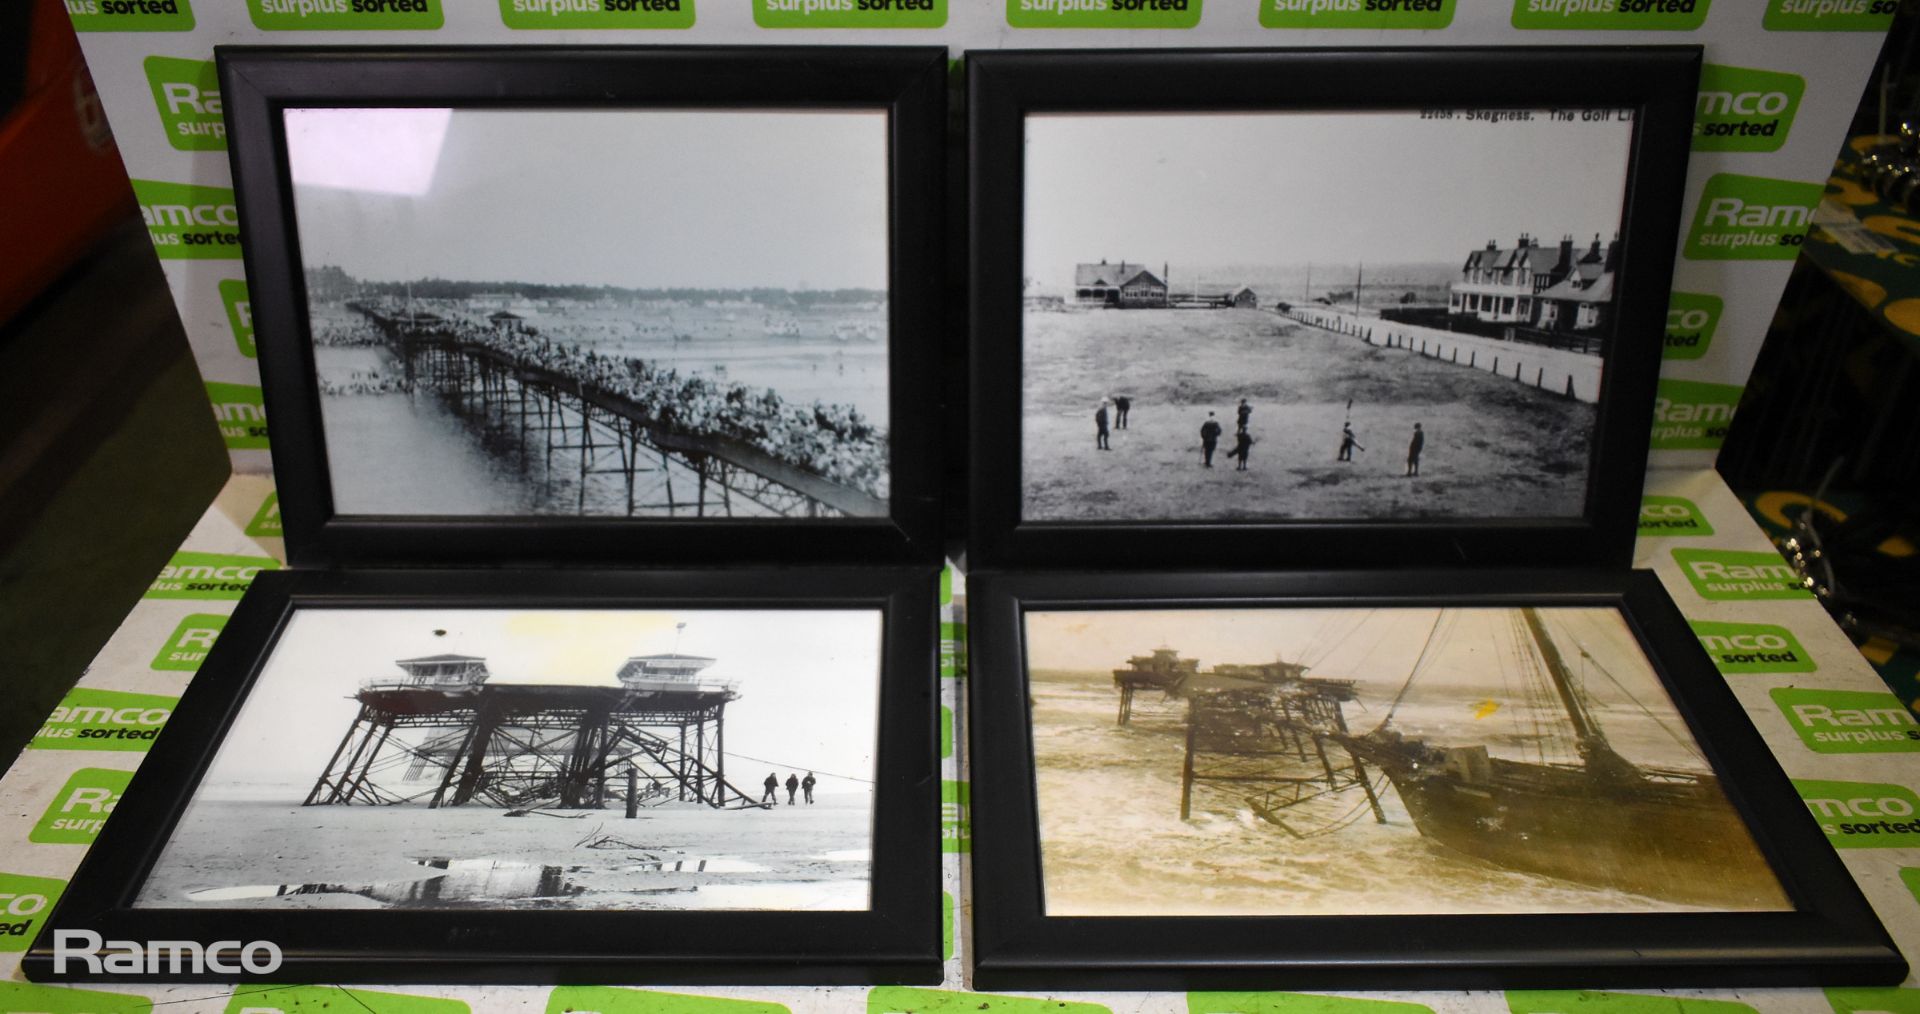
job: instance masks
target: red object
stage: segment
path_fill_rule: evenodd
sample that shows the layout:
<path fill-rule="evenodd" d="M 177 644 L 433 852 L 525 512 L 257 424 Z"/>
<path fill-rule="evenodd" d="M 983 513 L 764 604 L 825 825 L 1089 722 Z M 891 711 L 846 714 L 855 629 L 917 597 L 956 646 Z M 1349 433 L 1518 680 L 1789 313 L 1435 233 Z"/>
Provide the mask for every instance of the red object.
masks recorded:
<path fill-rule="evenodd" d="M 109 227 L 133 211 L 133 195 L 69 19 L 60 0 L 36 0 L 30 19 L 23 96 L 0 123 L 0 222 L 7 223 L 5 242 L 0 244 L 0 324 L 8 320 L 90 250 Z"/>

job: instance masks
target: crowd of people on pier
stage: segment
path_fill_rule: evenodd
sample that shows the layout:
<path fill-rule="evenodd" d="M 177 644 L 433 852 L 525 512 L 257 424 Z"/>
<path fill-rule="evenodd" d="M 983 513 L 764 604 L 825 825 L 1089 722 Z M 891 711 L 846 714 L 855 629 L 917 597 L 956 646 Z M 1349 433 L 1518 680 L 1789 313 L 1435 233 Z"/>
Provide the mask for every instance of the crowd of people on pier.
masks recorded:
<path fill-rule="evenodd" d="M 520 366 L 543 368 L 578 380 L 584 387 L 631 402 L 657 433 L 730 437 L 823 478 L 884 498 L 888 482 L 888 450 L 886 434 L 849 405 L 816 403 L 804 406 L 787 404 L 776 392 L 650 364 L 637 357 L 606 355 L 568 343 L 549 340 L 532 327 L 499 328 L 465 320 L 436 321 L 428 332 L 500 353 Z M 383 340 L 372 322 L 331 320 L 315 329 L 315 344 L 348 345 L 373 344 Z M 373 371 L 321 389 L 328 393 L 383 393 L 404 389 L 402 379 Z"/>

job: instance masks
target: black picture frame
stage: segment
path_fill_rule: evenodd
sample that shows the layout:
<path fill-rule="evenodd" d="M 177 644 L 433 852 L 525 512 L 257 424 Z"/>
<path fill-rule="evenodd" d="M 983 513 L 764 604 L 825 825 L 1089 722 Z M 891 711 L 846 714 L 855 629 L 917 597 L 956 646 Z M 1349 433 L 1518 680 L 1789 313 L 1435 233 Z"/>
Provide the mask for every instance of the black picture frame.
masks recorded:
<path fill-rule="evenodd" d="M 941 366 L 948 342 L 943 331 L 946 52 L 940 47 L 216 47 L 274 465 L 292 566 L 607 563 L 925 562 L 939 559 L 942 479 Z M 739 518 L 685 517 L 342 515 L 335 509 L 307 309 L 282 110 L 292 107 L 383 107 L 478 109 L 884 109 L 888 115 L 889 327 L 889 491 L 885 516 Z"/>
<path fill-rule="evenodd" d="M 713 983 L 769 985 L 933 984 L 941 978 L 935 615 L 938 575 L 935 569 L 871 567 L 768 571 L 286 571 L 263 574 L 237 609 L 21 965 L 36 981 L 258 981 L 263 976 L 175 971 L 138 975 L 53 970 L 53 943 L 61 930 L 93 930 L 108 940 L 165 941 L 269 940 L 279 945 L 284 961 L 265 980 L 401 983 Z M 449 909 L 362 910 L 160 909 L 132 905 L 296 610 L 420 607 L 582 609 L 654 608 L 875 609 L 883 614 L 869 910 L 861 911 L 681 911 Z M 316 822 L 346 807 L 313 807 Z"/>
<path fill-rule="evenodd" d="M 1504 571 L 1313 573 L 1041 573 L 977 575 L 969 580 L 975 983 L 989 989 L 1243 990 L 1248 989 L 1454 989 L 1861 985 L 1899 983 L 1908 966 L 1653 574 L 1645 571 Z M 1023 617 L 1028 610 L 1354 606 L 1602 606 L 1620 609 L 1795 908 L 1789 912 L 1709 912 L 1507 915 L 1393 915 L 1177 917 L 1047 917 L 1045 913 Z"/>
<path fill-rule="evenodd" d="M 1523 566 L 1628 565 L 1648 443 L 1700 60 L 1698 46 L 1586 48 L 1552 47 L 1065 52 L 1033 51 L 969 52 L 967 59 L 970 141 L 970 562 L 975 568 L 1494 565 Z M 1022 516 L 1022 341 L 1024 192 L 1024 120 L 1029 114 L 1602 108 L 1632 109 L 1637 122 L 1627 174 L 1618 275 L 1617 334 L 1635 336 L 1610 350 L 1601 387 L 1584 510 L 1579 517 L 1439 520 L 1033 521 Z"/>

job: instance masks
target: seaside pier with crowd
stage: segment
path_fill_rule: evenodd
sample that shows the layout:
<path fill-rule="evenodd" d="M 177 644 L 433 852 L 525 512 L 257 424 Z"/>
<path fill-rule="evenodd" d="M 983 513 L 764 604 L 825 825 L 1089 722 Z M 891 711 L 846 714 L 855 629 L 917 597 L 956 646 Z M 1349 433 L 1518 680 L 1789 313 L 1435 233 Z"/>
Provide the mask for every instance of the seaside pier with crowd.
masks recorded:
<path fill-rule="evenodd" d="M 886 433 L 849 405 L 787 404 L 776 392 L 652 364 L 636 357 L 607 355 L 548 338 L 516 318 L 472 321 L 420 310 L 388 300 L 360 299 L 345 302 L 355 321 L 343 328 L 314 330 L 316 345 L 381 345 L 394 356 L 398 372 L 321 381 L 324 395 L 434 392 L 457 414 L 493 430 L 515 433 L 525 456 L 540 461 L 547 474 L 574 473 L 576 510 L 587 514 L 589 481 L 614 482 L 628 515 L 829 517 L 885 515 L 889 462 Z"/>

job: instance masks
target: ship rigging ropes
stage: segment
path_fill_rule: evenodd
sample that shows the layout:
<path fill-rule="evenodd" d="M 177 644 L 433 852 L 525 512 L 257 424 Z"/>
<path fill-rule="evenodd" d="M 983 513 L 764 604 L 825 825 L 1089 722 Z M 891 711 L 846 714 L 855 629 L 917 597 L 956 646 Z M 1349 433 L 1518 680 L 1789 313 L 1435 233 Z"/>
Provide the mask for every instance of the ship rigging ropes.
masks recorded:
<path fill-rule="evenodd" d="M 1687 754 L 1704 766 L 1708 766 L 1708 762 L 1695 740 L 1683 730 L 1677 730 L 1655 710 L 1644 702 L 1628 687 L 1624 684 L 1593 655 L 1584 641 L 1572 633 L 1556 616 L 1550 619 L 1561 638 L 1577 647 L 1582 670 L 1576 674 L 1585 700 L 1584 687 L 1586 683 L 1586 666 L 1591 665 L 1622 695 L 1636 707 L 1676 744 L 1683 748 Z"/>

